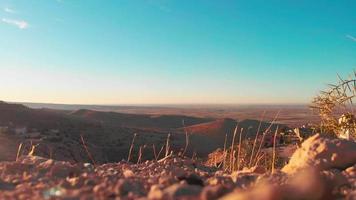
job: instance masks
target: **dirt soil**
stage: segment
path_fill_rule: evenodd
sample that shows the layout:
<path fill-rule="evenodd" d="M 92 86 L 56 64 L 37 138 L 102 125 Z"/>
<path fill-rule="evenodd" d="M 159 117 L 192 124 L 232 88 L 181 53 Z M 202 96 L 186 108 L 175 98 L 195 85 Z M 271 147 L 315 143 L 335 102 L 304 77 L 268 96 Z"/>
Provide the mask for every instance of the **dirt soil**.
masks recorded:
<path fill-rule="evenodd" d="M 139 164 L 135 164 L 123 161 L 95 166 L 88 163 L 80 163 L 72 164 L 68 162 L 51 160 L 36 156 L 23 156 L 16 161 L 0 163 L 0 199 L 132 199 L 228 199 L 264 199 L 268 200 L 277 199 L 356 199 L 356 143 L 343 140 L 325 138 L 317 135 L 307 139 L 293 155 L 290 163 L 281 170 L 277 170 L 273 173 L 260 171 L 258 168 L 246 169 L 232 173 L 226 173 L 214 167 L 208 167 L 195 160 L 173 156 L 167 157 L 158 161 L 148 161 Z"/>

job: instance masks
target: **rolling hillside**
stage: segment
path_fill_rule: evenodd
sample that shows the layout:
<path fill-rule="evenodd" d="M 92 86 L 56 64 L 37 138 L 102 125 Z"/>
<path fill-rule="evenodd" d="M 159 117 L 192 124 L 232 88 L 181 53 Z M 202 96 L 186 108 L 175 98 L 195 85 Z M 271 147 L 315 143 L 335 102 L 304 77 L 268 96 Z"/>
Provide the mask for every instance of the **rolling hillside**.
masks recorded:
<path fill-rule="evenodd" d="M 67 111 L 41 108 L 42 109 L 32 109 L 20 104 L 12 104 L 0 102 L 0 125 L 3 129 L 0 135 L 0 140 L 9 142 L 4 142 L 2 149 L 9 149 L 9 153 L 4 151 L 0 151 L 0 158 L 4 160 L 10 160 L 14 158 L 19 144 L 23 142 L 24 146 L 23 153 L 28 152 L 31 144 L 38 144 L 36 153 L 42 156 L 49 157 L 53 157 L 59 160 L 80 161 L 89 161 L 87 153 L 83 147 L 81 136 L 84 138 L 86 145 L 97 162 L 118 161 L 126 158 L 135 132 L 137 135 L 135 142 L 133 152 L 135 158 L 140 147 L 143 147 L 145 158 L 153 158 L 153 145 L 159 150 L 166 142 L 168 133 L 172 134 L 170 140 L 172 150 L 181 152 L 185 145 L 185 130 L 189 133 L 190 140 L 188 145 L 187 154 L 191 155 L 196 152 L 198 156 L 204 157 L 217 148 L 222 147 L 225 139 L 225 135 L 227 135 L 227 141 L 230 142 L 236 125 L 240 128 L 244 129 L 245 138 L 254 136 L 260 123 L 255 120 L 243 120 L 238 123 L 236 120 L 227 118 L 219 119 L 184 116 L 185 115 L 163 115 L 131 114 L 111 112 L 105 112 L 83 109 L 71 111 Z M 261 125 L 261 131 L 268 127 L 269 123 L 263 122 Z M 276 124 L 272 128 L 276 128 Z"/>

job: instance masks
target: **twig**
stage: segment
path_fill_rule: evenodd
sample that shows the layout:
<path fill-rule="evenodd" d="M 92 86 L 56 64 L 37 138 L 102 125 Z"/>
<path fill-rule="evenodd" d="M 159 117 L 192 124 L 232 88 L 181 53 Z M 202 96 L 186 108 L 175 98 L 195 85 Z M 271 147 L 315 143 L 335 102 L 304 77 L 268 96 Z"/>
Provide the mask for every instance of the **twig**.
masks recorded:
<path fill-rule="evenodd" d="M 96 166 L 96 163 L 88 148 L 82 135 L 80 135 L 83 146 L 86 151 L 86 152 L 88 156 L 91 160 L 94 166 Z"/>
<path fill-rule="evenodd" d="M 169 158 L 173 156 L 172 155 L 171 153 L 170 155 L 166 156 L 163 158 L 157 161 L 159 163 L 163 162 Z"/>
<path fill-rule="evenodd" d="M 264 119 L 264 116 L 266 112 L 265 110 L 263 113 L 260 121 L 259 124 L 255 137 L 252 150 L 249 163 L 249 167 L 251 167 L 252 161 L 254 154 L 255 148 L 259 134 L 263 119 Z"/>
<path fill-rule="evenodd" d="M 127 161 L 130 162 L 131 157 L 133 149 L 135 139 L 137 135 L 136 133 L 135 133 L 130 146 L 128 157 Z"/>
<path fill-rule="evenodd" d="M 35 154 L 35 150 L 38 145 L 39 147 L 39 144 L 35 144 L 37 145 L 31 145 L 31 149 L 29 153 L 28 152 L 28 156 L 34 156 Z"/>
<path fill-rule="evenodd" d="M 153 150 L 153 154 L 154 154 L 155 161 L 157 161 L 158 157 L 157 156 L 155 145 L 154 143 L 152 146 Z"/>
<path fill-rule="evenodd" d="M 185 133 L 185 137 L 186 141 L 185 142 L 185 146 L 184 150 L 182 154 L 182 156 L 183 158 L 187 150 L 189 143 L 189 135 L 184 122 L 184 118 L 182 122 Z"/>
<path fill-rule="evenodd" d="M 226 166 L 226 159 L 227 155 L 226 151 L 227 139 L 227 132 L 225 135 L 224 147 L 223 150 L 223 163 L 222 161 L 223 165 L 224 170 Z"/>
<path fill-rule="evenodd" d="M 279 114 L 281 110 L 279 110 L 272 121 L 269 127 L 264 131 L 259 147 L 257 152 L 256 153 L 255 159 L 257 159 L 261 150 L 264 140 L 265 136 L 271 128 L 279 115 Z"/>
<path fill-rule="evenodd" d="M 260 161 L 265 155 L 266 154 L 262 154 L 255 160 L 257 160 L 255 164 L 255 166 L 258 166 L 258 164 Z"/>
<path fill-rule="evenodd" d="M 166 147 L 165 156 L 166 158 L 169 154 L 170 147 L 169 143 L 171 134 L 169 133 L 167 137 L 166 143 Z"/>
<path fill-rule="evenodd" d="M 164 145 L 163 144 L 157 156 L 157 158 L 158 160 L 162 152 L 164 147 L 166 146 Z"/>
<path fill-rule="evenodd" d="M 278 125 L 277 128 L 274 134 L 273 145 L 273 149 L 272 162 L 271 173 L 273 174 L 275 170 L 275 166 L 276 150 L 276 139 L 278 131 Z"/>
<path fill-rule="evenodd" d="M 140 164 L 141 163 L 142 155 L 142 146 L 140 146 L 139 150 L 139 154 L 137 162 L 137 164 Z"/>
<path fill-rule="evenodd" d="M 230 172 L 234 171 L 233 170 L 234 154 L 234 146 L 236 134 L 237 133 L 238 123 L 235 128 L 232 141 L 231 145 L 230 160 L 230 167 L 229 165 L 230 169 Z"/>
<path fill-rule="evenodd" d="M 239 136 L 239 144 L 238 148 L 237 163 L 237 172 L 240 168 L 240 158 L 241 146 L 241 142 L 242 138 L 243 128 L 241 128 Z"/>
<path fill-rule="evenodd" d="M 18 147 L 16 158 L 16 160 L 17 162 L 20 155 L 22 149 L 23 143 L 20 143 Z"/>

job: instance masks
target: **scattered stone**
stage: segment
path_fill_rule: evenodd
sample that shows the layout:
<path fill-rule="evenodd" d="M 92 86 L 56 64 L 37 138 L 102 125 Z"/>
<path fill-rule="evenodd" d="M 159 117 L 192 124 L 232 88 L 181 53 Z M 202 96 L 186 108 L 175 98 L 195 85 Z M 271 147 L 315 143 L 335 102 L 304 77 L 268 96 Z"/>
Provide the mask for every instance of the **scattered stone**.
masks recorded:
<path fill-rule="evenodd" d="M 194 174 L 190 174 L 187 176 L 178 177 L 178 180 L 182 181 L 182 180 L 186 182 L 187 184 L 191 185 L 195 185 L 204 186 L 204 182 L 202 180 L 198 175 Z"/>
<path fill-rule="evenodd" d="M 189 198 L 198 197 L 198 194 L 199 196 L 202 189 L 202 187 L 195 185 L 190 185 L 177 183 L 177 184 L 172 185 L 167 188 L 163 191 L 163 199 L 169 200 L 173 200 L 179 198 Z"/>
<path fill-rule="evenodd" d="M 70 164 L 69 162 L 58 161 L 53 164 L 54 165 L 50 168 L 49 175 L 51 176 L 59 178 L 65 178 L 69 176 L 71 177 L 76 176 L 80 173 L 80 171 L 77 167 Z"/>
<path fill-rule="evenodd" d="M 200 198 L 202 200 L 214 200 L 219 198 L 226 194 L 229 190 L 228 188 L 223 186 L 224 185 L 217 185 L 213 186 L 209 186 L 205 187 L 204 188 L 201 193 Z"/>
<path fill-rule="evenodd" d="M 306 168 L 313 167 L 319 170 L 326 170 L 330 169 L 335 168 L 343 170 L 351 166 L 356 163 L 356 143 L 354 142 L 341 139 L 333 139 L 321 136 L 320 134 L 315 134 L 317 135 L 312 136 L 302 143 L 301 148 L 297 149 L 294 153 L 289 162 L 285 167 L 283 167 L 282 171 L 288 173 L 294 173 Z"/>
<path fill-rule="evenodd" d="M 44 191 L 43 194 L 44 199 L 51 199 L 55 197 L 60 197 L 64 195 L 65 193 L 65 189 L 64 189 L 60 187 L 53 187 L 51 188 L 50 188 Z"/>
<path fill-rule="evenodd" d="M 125 178 L 130 178 L 135 176 L 134 172 L 131 170 L 127 169 L 123 171 L 123 174 Z"/>
<path fill-rule="evenodd" d="M 117 183 L 115 187 L 114 186 L 115 193 L 119 196 L 125 196 L 129 194 L 129 192 L 133 192 L 132 193 L 137 195 L 141 195 L 144 193 L 143 190 L 142 185 L 138 182 L 124 179 L 120 179 Z"/>
<path fill-rule="evenodd" d="M 18 160 L 17 162 L 24 164 L 33 165 L 37 165 L 48 160 L 48 159 L 42 157 L 36 156 L 21 156 Z"/>
<path fill-rule="evenodd" d="M 161 185 L 152 185 L 148 194 L 148 199 L 158 200 L 163 198 L 163 194 L 162 187 Z"/>
<path fill-rule="evenodd" d="M 32 156 L 23 156 L 15 162 L 0 162 L 0 199 L 118 199 L 150 199 L 155 200 L 196 199 L 207 200 L 216 199 L 235 200 L 241 199 L 246 200 L 250 199 L 273 200 L 289 199 L 293 200 L 302 199 L 324 200 L 331 199 L 354 199 L 356 195 L 354 191 L 356 187 L 356 163 L 353 159 L 354 155 L 349 154 L 353 151 L 354 143 L 344 142 L 346 140 L 325 138 L 320 136 L 315 136 L 301 145 L 303 147 L 296 152 L 290 163 L 281 171 L 276 169 L 273 174 L 264 172 L 262 168 L 256 167 L 242 170 L 231 174 L 213 167 L 203 166 L 200 162 L 171 155 L 160 162 L 156 161 L 148 161 L 137 164 L 132 164 L 125 162 L 111 163 L 94 166 L 88 163 L 82 164 L 78 163 L 74 165 L 68 162 L 58 161 Z M 295 160 L 300 158 L 299 163 Z"/>

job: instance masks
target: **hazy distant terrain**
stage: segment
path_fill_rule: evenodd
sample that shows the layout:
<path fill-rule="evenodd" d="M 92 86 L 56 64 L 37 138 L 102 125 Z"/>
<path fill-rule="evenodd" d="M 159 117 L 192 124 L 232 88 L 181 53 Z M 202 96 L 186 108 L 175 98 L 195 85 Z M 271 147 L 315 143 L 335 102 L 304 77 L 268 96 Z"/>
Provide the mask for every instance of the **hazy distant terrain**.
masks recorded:
<path fill-rule="evenodd" d="M 236 120 L 251 119 L 260 120 L 265 112 L 263 119 L 265 121 L 272 121 L 276 116 L 279 111 L 277 122 L 293 127 L 301 126 L 306 123 L 318 122 L 318 118 L 311 110 L 307 104 L 285 105 L 79 105 L 57 104 L 27 103 L 20 103 L 32 108 L 47 108 L 59 110 L 73 110 L 86 109 L 99 111 L 124 113 L 158 115 L 183 115 L 208 118 L 231 118 Z"/>
<path fill-rule="evenodd" d="M 189 108 L 171 107 L 105 106 L 88 106 L 41 104 L 19 104 L 0 102 L 0 124 L 3 140 L 9 140 L 6 152 L 0 152 L 0 157 L 5 160 L 12 160 L 15 155 L 19 144 L 24 143 L 28 151 L 31 144 L 39 144 L 37 150 L 40 155 L 61 160 L 83 161 L 88 159 L 81 140 L 82 135 L 88 146 L 92 151 L 98 162 L 116 161 L 126 158 L 134 135 L 137 134 L 134 147 L 135 157 L 140 147 L 144 147 L 145 158 L 153 158 L 153 144 L 158 150 L 166 144 L 167 136 L 171 134 L 170 141 L 172 150 L 180 151 L 184 148 L 186 140 L 186 130 L 189 134 L 189 145 L 187 149 L 188 156 L 194 153 L 203 158 L 216 149 L 224 146 L 225 137 L 230 144 L 236 125 L 243 129 L 244 138 L 254 138 L 260 123 L 258 119 L 263 111 L 257 106 L 255 113 L 249 113 L 244 116 L 238 114 L 248 108 L 236 108 L 230 112 L 227 108 L 220 109 L 207 107 L 202 108 L 196 107 L 191 108 L 192 112 L 187 113 Z M 270 124 L 268 119 L 275 115 L 278 108 L 271 107 L 266 113 L 266 117 L 261 125 L 261 131 L 266 130 Z M 277 126 L 281 128 L 286 127 L 280 121 L 271 126 L 271 131 L 275 130 Z M 227 117 L 234 115 L 239 116 L 234 118 Z"/>

